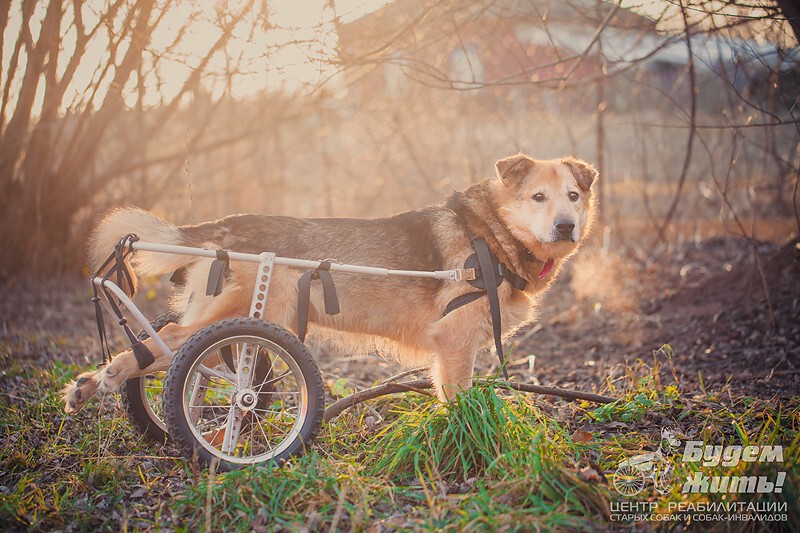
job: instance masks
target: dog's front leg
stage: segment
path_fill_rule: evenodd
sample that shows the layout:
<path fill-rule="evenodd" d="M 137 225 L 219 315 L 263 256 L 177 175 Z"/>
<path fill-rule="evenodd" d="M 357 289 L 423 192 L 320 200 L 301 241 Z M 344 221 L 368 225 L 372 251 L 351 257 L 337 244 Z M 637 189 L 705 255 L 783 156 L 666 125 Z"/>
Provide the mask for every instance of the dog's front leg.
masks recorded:
<path fill-rule="evenodd" d="M 168 370 L 172 358 L 163 354 L 150 338 L 142 342 L 151 352 L 156 360 L 144 369 L 140 369 L 132 350 L 127 350 L 115 356 L 109 364 L 93 371 L 86 372 L 78 376 L 77 380 L 71 382 L 66 385 L 62 392 L 66 412 L 70 413 L 79 411 L 95 393 L 104 394 L 112 392 L 118 388 L 127 380 L 154 372 Z M 180 347 L 196 328 L 179 326 L 175 324 L 168 324 L 158 334 L 171 350 L 175 351 Z"/>
<path fill-rule="evenodd" d="M 476 353 L 459 351 L 447 352 L 441 350 L 434 355 L 432 367 L 432 378 L 435 391 L 440 400 L 445 401 L 453 400 L 459 391 L 469 388 L 472 384 L 472 377 Z"/>
<path fill-rule="evenodd" d="M 476 330 L 475 323 L 470 324 L 468 316 L 453 316 L 460 312 L 456 312 L 435 323 L 433 332 L 434 352 L 432 364 L 432 379 L 436 394 L 443 401 L 452 400 L 459 391 L 469 388 L 472 384 L 473 371 L 479 344 L 479 337 L 480 331 Z"/>

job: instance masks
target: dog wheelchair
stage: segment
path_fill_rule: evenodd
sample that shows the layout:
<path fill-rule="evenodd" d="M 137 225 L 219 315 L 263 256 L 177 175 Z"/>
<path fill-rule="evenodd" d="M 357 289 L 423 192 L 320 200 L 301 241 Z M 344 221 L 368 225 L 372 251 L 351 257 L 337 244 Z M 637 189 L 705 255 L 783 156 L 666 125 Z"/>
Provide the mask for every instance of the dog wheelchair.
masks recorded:
<path fill-rule="evenodd" d="M 149 438 L 162 443 L 169 437 L 187 458 L 196 458 L 205 465 L 215 461 L 223 471 L 272 461 L 279 464 L 291 457 L 302 453 L 313 441 L 321 426 L 325 405 L 325 391 L 318 367 L 303 342 L 308 314 L 309 284 L 314 279 L 322 279 L 326 313 L 336 314 L 338 307 L 330 271 L 377 276 L 397 276 L 468 282 L 481 290 L 448 311 L 488 293 L 492 310 L 497 299 L 497 287 L 503 280 L 503 267 L 487 253 L 479 252 L 461 269 L 437 271 L 392 270 L 383 268 L 281 257 L 271 252 L 256 254 L 144 242 L 132 234 L 120 240 L 111 256 L 92 278 L 98 325 L 104 361 L 110 360 L 100 305 L 117 318 L 131 339 L 133 352 L 142 371 L 156 360 L 141 342 L 149 337 L 162 353 L 172 360 L 168 369 L 128 380 L 122 387 L 122 400 L 133 426 Z M 207 294 L 216 296 L 220 292 L 229 261 L 256 263 L 258 267 L 248 316 L 220 320 L 197 331 L 174 353 L 158 334 L 161 329 L 181 319 L 175 314 L 164 315 L 150 323 L 131 299 L 134 284 L 125 264 L 126 257 L 138 251 L 212 258 Z M 305 270 L 298 284 L 301 296 L 305 293 L 307 299 L 298 301 L 298 336 L 263 318 L 273 271 L 277 265 Z M 144 330 L 137 337 L 132 334 L 120 308 L 125 309 Z M 495 343 L 499 343 L 499 307 L 496 315 Z M 504 362 L 501 344 L 497 356 Z"/>

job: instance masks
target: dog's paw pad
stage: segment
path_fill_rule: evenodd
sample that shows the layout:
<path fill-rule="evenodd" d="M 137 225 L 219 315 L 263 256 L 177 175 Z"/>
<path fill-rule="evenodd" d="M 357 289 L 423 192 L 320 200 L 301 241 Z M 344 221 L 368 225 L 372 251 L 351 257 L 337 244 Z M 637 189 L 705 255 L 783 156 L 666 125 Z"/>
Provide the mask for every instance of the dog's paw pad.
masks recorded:
<path fill-rule="evenodd" d="M 90 375 L 81 375 L 78 379 L 67 384 L 62 391 L 62 399 L 64 403 L 64 408 L 66 413 L 75 413 L 85 406 L 88 400 L 97 391 L 97 385 Z"/>
<path fill-rule="evenodd" d="M 82 394 L 79 388 L 75 387 L 74 382 L 63 389 L 63 399 L 65 406 L 64 408 L 65 412 L 70 414 L 79 411 L 86 403 L 82 398 Z"/>

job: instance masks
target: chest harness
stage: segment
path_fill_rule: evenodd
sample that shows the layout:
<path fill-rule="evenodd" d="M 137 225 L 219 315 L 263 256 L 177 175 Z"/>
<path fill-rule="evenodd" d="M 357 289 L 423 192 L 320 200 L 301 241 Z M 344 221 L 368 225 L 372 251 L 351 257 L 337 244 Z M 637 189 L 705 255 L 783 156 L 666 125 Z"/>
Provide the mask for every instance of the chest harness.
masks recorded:
<path fill-rule="evenodd" d="M 446 307 L 444 312 L 445 316 L 451 312 L 486 295 L 488 299 L 495 347 L 504 377 L 508 381 L 505 356 L 502 343 L 501 315 L 498 288 L 506 279 L 515 290 L 523 291 L 527 285 L 527 281 L 509 269 L 493 254 L 489 250 L 485 240 L 479 237 L 472 237 L 471 242 L 475 253 L 468 257 L 464 265 L 464 270 L 468 272 L 471 268 L 474 272 L 474 279 L 467 279 L 468 283 L 479 290 L 463 294 L 453 299 Z"/>

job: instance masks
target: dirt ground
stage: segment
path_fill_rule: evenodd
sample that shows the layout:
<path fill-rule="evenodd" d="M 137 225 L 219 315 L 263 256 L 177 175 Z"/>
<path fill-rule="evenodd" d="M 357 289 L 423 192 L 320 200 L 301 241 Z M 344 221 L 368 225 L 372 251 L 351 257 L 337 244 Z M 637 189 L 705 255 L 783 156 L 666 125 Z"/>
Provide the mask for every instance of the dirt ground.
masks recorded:
<path fill-rule="evenodd" d="M 683 387 L 701 386 L 709 389 L 727 384 L 731 393 L 767 399 L 800 393 L 800 251 L 795 241 L 781 246 L 763 245 L 758 249 L 760 261 L 755 261 L 750 245 L 738 240 L 715 239 L 685 247 L 665 258 L 646 266 L 632 257 L 587 253 L 573 263 L 568 283 L 571 290 L 565 290 L 565 279 L 542 301 L 540 330 L 533 333 L 537 326 L 521 335 L 520 350 L 537 354 L 537 377 L 545 383 L 578 388 L 597 388 L 607 379 L 614 379 L 616 366 L 639 358 L 651 363 L 654 351 L 666 344 L 674 350 L 673 367 Z M 769 291 L 769 298 L 765 297 L 765 285 Z"/>
<path fill-rule="evenodd" d="M 634 253 L 606 253 L 594 247 L 581 251 L 540 304 L 538 320 L 518 333 L 513 340 L 510 369 L 518 379 L 548 385 L 603 392 L 628 363 L 640 358 L 649 363 L 663 344 L 673 348 L 672 367 L 683 386 L 711 389 L 727 384 L 728 393 L 769 399 L 800 394 L 800 249 L 796 240 L 782 245 L 759 244 L 759 262 L 754 262 L 753 248 L 745 240 L 720 238 L 686 245 L 655 260 L 636 257 Z M 54 359 L 89 366 L 99 360 L 89 285 L 84 278 L 67 277 L 53 280 L 15 283 L 0 288 L 0 340 L 7 353 L 0 354 L 1 368 L 14 364 L 49 367 Z M 371 354 L 337 355 L 334 350 L 312 346 L 333 396 L 353 388 L 363 388 L 402 369 Z M 163 308 L 168 286 L 159 284 L 146 287 L 136 298 L 147 316 L 155 317 Z M 483 354 L 478 361 L 478 371 L 487 372 L 498 368 L 493 354 Z M 764 287 L 769 287 L 769 298 L 765 297 Z"/>

